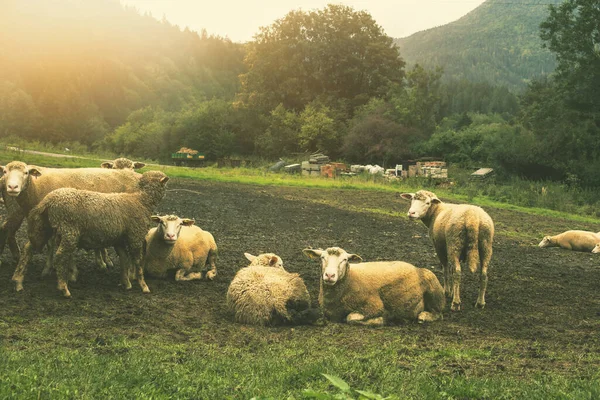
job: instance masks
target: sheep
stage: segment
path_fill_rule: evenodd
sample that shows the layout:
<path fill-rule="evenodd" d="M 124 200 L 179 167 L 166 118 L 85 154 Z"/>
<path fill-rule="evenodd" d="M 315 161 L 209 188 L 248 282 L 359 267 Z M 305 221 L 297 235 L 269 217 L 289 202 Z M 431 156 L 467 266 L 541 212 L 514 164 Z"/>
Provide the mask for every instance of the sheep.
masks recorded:
<path fill-rule="evenodd" d="M 445 305 L 444 291 L 435 275 L 429 270 L 416 267 L 406 262 L 398 261 L 363 262 L 361 256 L 347 253 L 343 248 L 332 247 L 325 250 L 308 248 L 303 250 L 304 254 L 313 259 L 321 259 L 322 265 L 319 299 L 325 317 L 334 322 L 345 322 L 356 325 L 379 326 L 389 322 L 415 319 L 420 323 L 442 319 L 442 311 Z"/>
<path fill-rule="evenodd" d="M 116 159 L 112 161 L 103 162 L 101 165 L 102 168 L 113 169 L 128 169 L 133 170 L 142 168 L 147 164 L 139 162 L 135 162 L 126 158 L 121 157 Z"/>
<path fill-rule="evenodd" d="M 151 229 L 146 236 L 146 250 L 144 260 L 144 269 L 148 275 L 164 278 L 168 270 L 176 269 L 175 280 L 182 281 L 202 279 L 205 266 L 210 266 L 210 270 L 203 275 L 208 279 L 213 280 L 216 275 L 217 246 L 212 234 L 194 225 L 194 219 L 180 218 L 174 215 L 150 217 L 158 226 Z"/>
<path fill-rule="evenodd" d="M 58 279 L 58 288 L 66 298 L 71 296 L 67 285 L 68 281 L 75 279 L 74 255 L 76 248 L 95 249 L 113 246 L 119 256 L 122 272 L 122 282 L 126 289 L 130 289 L 129 266 L 131 264 L 143 293 L 149 293 L 149 288 L 145 282 L 141 262 L 145 240 L 151 213 L 165 195 L 165 186 L 169 178 L 161 171 L 150 171 L 143 174 L 138 183 L 138 193 L 102 193 L 70 188 L 57 189 L 46 196 L 28 215 L 28 246 L 38 251 L 51 239 L 56 240 L 57 248 L 55 255 Z"/>
<path fill-rule="evenodd" d="M 570 250 L 586 252 L 592 252 L 597 244 L 600 243 L 600 234 L 592 232 L 579 230 L 570 230 L 554 236 L 545 236 L 539 244 L 539 248 L 552 247 L 559 247 Z"/>
<path fill-rule="evenodd" d="M 592 248 L 592 253 L 600 253 L 600 243 L 598 243 L 598 245 L 597 243 L 593 249 Z"/>
<path fill-rule="evenodd" d="M 23 217 L 14 219 L 14 226 L 5 231 L 10 240 L 12 234 L 20 227 L 22 220 L 47 194 L 56 189 L 66 187 L 90 190 L 98 192 L 131 192 L 136 190 L 141 175 L 129 169 L 117 170 L 101 168 L 86 168 L 64 169 L 44 168 L 26 164 L 18 161 L 13 161 L 5 166 L 1 166 L 4 182 L 2 190 L 9 196 L 15 199 L 23 213 Z M 22 284 L 28 261 L 31 257 L 30 248 L 26 245 L 22 250 L 29 253 L 20 258 L 12 278 L 17 291 L 23 290 Z M 48 272 L 49 262 L 44 272 Z"/>
<path fill-rule="evenodd" d="M 314 322 L 318 317 L 318 311 L 311 309 L 309 293 L 303 281 L 298 274 L 287 272 L 283 267 L 283 263 L 280 257 L 272 253 L 267 253 L 256 256 L 245 252 L 245 257 L 250 261 L 250 265 L 239 270 L 229 286 L 226 298 L 227 307 L 234 316 L 234 320 L 240 323 L 258 325 L 300 324 Z"/>
<path fill-rule="evenodd" d="M 465 260 L 472 274 L 480 267 L 480 285 L 478 297 L 475 306 L 479 308 L 485 308 L 485 295 L 488 279 L 488 269 L 492 254 L 492 247 L 494 232 L 494 225 L 490 216 L 480 207 L 469 205 L 443 203 L 433 192 L 421 190 L 416 193 L 404 193 L 400 195 L 403 199 L 412 201 L 407 216 L 412 220 L 421 220 L 429 229 L 429 235 L 433 242 L 436 252 L 444 271 L 444 290 L 447 296 L 452 298 L 451 311 L 459 311 L 461 307 L 460 292 L 461 270 L 460 262 Z"/>
<path fill-rule="evenodd" d="M 2 200 L 7 212 L 7 215 L 5 220 L 0 227 L 0 255 L 2 255 L 6 244 L 8 244 L 9 248 L 14 259 L 18 262 L 20 254 L 20 249 L 16 240 L 16 233 L 21 225 L 24 218 L 24 215 L 15 198 L 8 196 L 4 182 L 4 176 L 0 180 L 0 188 Z"/>

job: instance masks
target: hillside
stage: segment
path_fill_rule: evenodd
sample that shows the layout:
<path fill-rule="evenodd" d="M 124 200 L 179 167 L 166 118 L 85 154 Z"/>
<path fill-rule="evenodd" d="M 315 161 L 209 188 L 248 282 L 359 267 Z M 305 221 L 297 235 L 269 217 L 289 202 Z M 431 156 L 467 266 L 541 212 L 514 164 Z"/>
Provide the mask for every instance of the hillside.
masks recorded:
<path fill-rule="evenodd" d="M 513 90 L 520 90 L 534 77 L 546 75 L 555 69 L 554 56 L 546 49 L 542 49 L 539 34 L 539 24 L 548 16 L 548 4 L 558 4 L 563 0 L 488 0 L 474 10 L 458 20 L 449 24 L 416 33 L 406 38 L 396 40 L 402 56 L 408 64 L 419 63 L 430 67 L 438 65 L 444 67 L 446 80 L 467 80 L 473 82 L 484 82 L 506 86 Z"/>

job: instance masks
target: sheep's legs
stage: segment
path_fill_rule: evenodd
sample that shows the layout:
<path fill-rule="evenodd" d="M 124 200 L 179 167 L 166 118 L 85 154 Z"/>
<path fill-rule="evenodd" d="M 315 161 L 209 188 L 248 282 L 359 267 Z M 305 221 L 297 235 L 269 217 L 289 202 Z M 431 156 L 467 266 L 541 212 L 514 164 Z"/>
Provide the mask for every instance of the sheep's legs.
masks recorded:
<path fill-rule="evenodd" d="M 47 244 L 47 254 L 46 263 L 44 268 L 42 272 L 42 277 L 44 277 L 50 274 L 54 266 L 54 257 L 57 243 L 56 242 L 56 237 L 54 234 L 50 239 Z"/>
<path fill-rule="evenodd" d="M 121 282 L 124 288 L 128 290 L 132 288 L 131 283 L 129 279 L 131 264 L 129 258 L 129 256 L 124 248 L 120 247 L 115 247 L 115 251 L 116 251 L 119 257 L 119 261 L 121 268 Z"/>
<path fill-rule="evenodd" d="M 384 321 L 382 316 L 368 319 L 365 319 L 365 316 L 357 312 L 348 314 L 346 321 L 348 324 L 368 326 L 383 326 Z"/>
<path fill-rule="evenodd" d="M 20 258 L 14 273 L 11 280 L 15 283 L 15 288 L 17 292 L 22 291 L 23 289 L 23 282 L 27 267 L 31 259 L 33 252 L 32 246 L 29 240 L 25 245 L 21 254 Z"/>
<path fill-rule="evenodd" d="M 183 281 L 198 280 L 202 279 L 202 273 L 200 272 L 190 272 L 190 273 L 186 275 L 186 270 L 184 269 L 178 269 L 175 275 L 175 280 L 178 281 Z"/>
<path fill-rule="evenodd" d="M 106 248 L 101 248 L 103 249 L 98 249 L 94 250 L 96 263 L 102 269 L 113 268 L 114 266 L 109 256 Z"/>
<path fill-rule="evenodd" d="M 480 248 L 481 265 L 480 278 L 480 285 L 479 294 L 475 306 L 478 308 L 484 308 L 486 303 L 485 302 L 485 295 L 487 287 L 488 277 L 488 273 L 487 273 L 490 261 L 492 256 L 492 252 L 491 241 L 484 241 Z"/>
<path fill-rule="evenodd" d="M 208 256 L 206 264 L 210 265 L 210 270 L 206 273 L 205 277 L 209 280 L 213 280 L 216 277 L 217 273 L 216 265 L 217 251 L 216 249 L 211 249 Z"/>
<path fill-rule="evenodd" d="M 9 215 L 0 228 L 0 254 L 1 256 L 7 243 L 14 259 L 18 263 L 20 256 L 20 249 L 16 240 L 15 236 L 22 223 L 24 217 L 21 210 L 11 212 L 11 210 L 7 209 Z"/>
<path fill-rule="evenodd" d="M 432 322 L 438 320 L 443 319 L 443 315 L 440 313 L 431 312 L 427 311 L 424 311 L 419 314 L 417 319 L 419 323 L 430 322 Z"/>
<path fill-rule="evenodd" d="M 60 243 L 55 254 L 55 264 L 57 272 L 58 280 L 57 288 L 62 292 L 64 297 L 70 298 L 71 294 L 68 288 L 68 280 L 74 280 L 75 276 L 74 255 L 77 249 L 77 240 L 69 240 L 69 238 L 77 238 L 79 235 L 69 235 L 67 236 L 61 235 Z"/>
<path fill-rule="evenodd" d="M 449 275 L 452 274 L 452 288 L 453 292 L 451 308 L 452 311 L 460 311 L 461 307 L 460 293 L 461 273 L 461 268 L 460 261 L 458 255 L 452 255 L 451 259 L 453 267 L 453 271 L 449 271 Z"/>
<path fill-rule="evenodd" d="M 137 281 L 141 288 L 143 293 L 150 293 L 150 290 L 145 281 L 143 270 L 143 265 L 141 261 L 143 257 L 143 250 L 140 246 L 140 248 L 131 248 L 131 259 L 136 275 Z"/>

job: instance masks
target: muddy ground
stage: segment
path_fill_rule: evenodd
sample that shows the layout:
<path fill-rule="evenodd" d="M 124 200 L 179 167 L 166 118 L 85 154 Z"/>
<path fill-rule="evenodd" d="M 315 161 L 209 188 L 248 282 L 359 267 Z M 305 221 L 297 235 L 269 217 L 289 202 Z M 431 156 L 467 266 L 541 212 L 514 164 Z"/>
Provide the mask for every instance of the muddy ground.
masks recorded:
<path fill-rule="evenodd" d="M 118 286 L 119 271 L 103 272 L 96 267 L 91 254 L 81 252 L 78 261 L 80 273 L 77 282 L 70 285 L 73 298 L 69 300 L 60 297 L 53 277 L 40 278 L 44 261 L 41 255 L 36 256 L 26 276 L 24 293 L 15 293 L 10 280 L 15 264 L 7 249 L 3 255 L 0 271 L 0 341 L 23 347 L 42 345 L 30 332 L 49 319 L 70 324 L 69 332 L 45 339 L 50 345 L 66 345 L 76 337 L 95 342 L 113 334 L 126 335 L 134 340 L 145 335 L 158 335 L 173 341 L 189 341 L 191 336 L 222 345 L 240 345 L 240 339 L 253 330 L 231 322 L 224 301 L 228 285 L 237 270 L 247 264 L 243 253 L 275 252 L 281 256 L 288 271 L 301 273 L 316 306 L 319 283 L 319 266 L 301 254 L 302 248 L 338 246 L 360 255 L 366 260 L 403 260 L 432 270 L 441 281 L 442 275 L 423 223 L 409 221 L 404 215 L 408 207 L 396 194 L 367 191 L 271 187 L 174 179 L 169 184 L 169 190 L 158 211 L 196 219 L 198 225 L 214 234 L 219 247 L 218 276 L 215 282 L 200 281 L 179 283 L 147 278 L 152 294 L 143 295 L 136 285 L 128 293 Z M 451 313 L 447 306 L 443 321 L 423 327 L 414 323 L 376 329 L 357 335 L 354 327 L 309 326 L 297 328 L 294 334 L 299 340 L 325 332 L 351 343 L 388 337 L 379 333 L 390 330 L 400 335 L 416 335 L 424 342 L 430 339 L 477 348 L 495 348 L 507 354 L 494 354 L 495 373 L 519 373 L 548 369 L 576 375 L 584 365 L 598 359 L 585 356 L 600 351 L 600 254 L 580 253 L 557 249 L 541 249 L 536 246 L 544 234 L 556 234 L 568 229 L 600 230 L 600 226 L 488 208 L 497 228 L 492 265 L 490 270 L 486 310 L 474 309 L 478 286 L 477 278 L 464 269 L 462 288 L 463 312 Z M 266 340 L 278 340 L 289 335 L 289 328 L 268 328 L 257 332 Z M 481 366 L 467 362 L 457 367 L 483 376 L 490 365 Z M 22 228 L 18 238 L 23 244 L 26 231 Z M 517 343 L 511 347 L 502 347 L 500 343 Z"/>

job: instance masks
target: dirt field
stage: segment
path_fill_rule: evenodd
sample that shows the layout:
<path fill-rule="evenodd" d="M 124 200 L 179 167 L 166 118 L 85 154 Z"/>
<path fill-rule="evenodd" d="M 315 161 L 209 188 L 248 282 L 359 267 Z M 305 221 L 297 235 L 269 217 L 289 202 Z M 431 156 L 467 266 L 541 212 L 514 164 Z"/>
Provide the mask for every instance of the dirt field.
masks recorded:
<path fill-rule="evenodd" d="M 424 225 L 407 219 L 404 215 L 409 205 L 391 193 L 270 187 L 173 179 L 159 211 L 196 219 L 198 225 L 213 233 L 219 246 L 218 276 L 215 282 L 198 281 L 178 283 L 147 278 L 152 294 L 143 295 L 135 283 L 132 291 L 126 292 L 118 285 L 118 271 L 102 272 L 94 265 L 92 255 L 81 251 L 79 281 L 70 285 L 72 300 L 60 298 L 54 278 L 40 278 L 44 260 L 39 254 L 29 269 L 23 293 L 15 294 L 10 279 L 15 265 L 7 249 L 2 257 L 0 276 L 1 341 L 8 347 L 21 348 L 97 343 L 113 335 L 124 335 L 135 341 L 148 336 L 159 336 L 174 342 L 201 341 L 221 346 L 251 346 L 253 341 L 289 339 L 290 328 L 251 328 L 232 323 L 225 309 L 225 292 L 235 272 L 247 263 L 242 253 L 275 252 L 283 258 L 285 269 L 302 274 L 316 306 L 320 267 L 301 253 L 302 248 L 338 246 L 362 256 L 366 261 L 399 259 L 433 270 L 441 281 L 442 275 Z M 496 224 L 496 235 L 485 310 L 475 310 L 478 281 L 464 268 L 462 288 L 463 312 L 453 313 L 446 309 L 443 321 L 424 327 L 415 323 L 375 329 L 333 325 L 297 327 L 292 334 L 299 341 L 321 335 L 335 339 L 350 347 L 360 346 L 363 341 L 382 340 L 382 347 L 391 336 L 416 338 L 417 347 L 452 345 L 487 351 L 490 355 L 484 362 L 475 358 L 438 366 L 440 372 L 478 376 L 507 374 L 517 376 L 548 370 L 583 379 L 594 367 L 600 347 L 600 254 L 580 253 L 557 249 L 541 249 L 536 246 L 544 234 L 555 234 L 568 229 L 600 230 L 600 226 L 595 226 L 500 210 L 488 209 Z M 32 332 L 41 327 L 55 334 L 42 340 Z M 410 364 L 410 354 L 398 354 L 398 365 Z M 24 243 L 25 233 L 22 227 L 18 242 Z"/>

